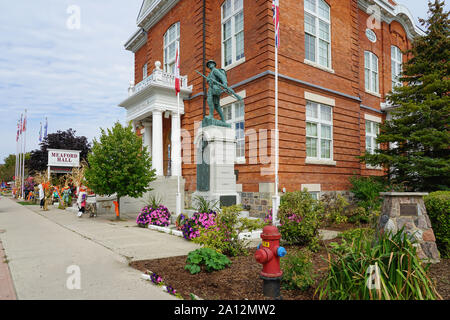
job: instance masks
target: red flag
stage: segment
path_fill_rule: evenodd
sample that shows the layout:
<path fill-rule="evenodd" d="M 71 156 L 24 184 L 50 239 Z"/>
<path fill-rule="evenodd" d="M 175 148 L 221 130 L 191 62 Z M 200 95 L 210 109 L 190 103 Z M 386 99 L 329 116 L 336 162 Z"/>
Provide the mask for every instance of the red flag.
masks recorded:
<path fill-rule="evenodd" d="M 26 124 L 27 118 L 26 120 L 27 116 L 25 112 L 25 114 L 23 123 L 23 127 L 22 131 L 25 132 L 26 130 Z"/>
<path fill-rule="evenodd" d="M 279 46 L 280 37 L 279 22 L 280 15 L 279 8 L 279 0 L 273 0 L 272 3 L 273 16 L 273 20 L 275 28 L 275 44 L 278 49 Z"/>
<path fill-rule="evenodd" d="M 17 124 L 17 128 L 16 143 L 19 139 L 20 133 L 20 121 L 18 121 Z"/>
<path fill-rule="evenodd" d="M 179 51 L 179 42 L 177 42 L 176 56 L 175 67 L 175 89 L 177 95 L 180 91 L 181 86 L 180 71 Z"/>

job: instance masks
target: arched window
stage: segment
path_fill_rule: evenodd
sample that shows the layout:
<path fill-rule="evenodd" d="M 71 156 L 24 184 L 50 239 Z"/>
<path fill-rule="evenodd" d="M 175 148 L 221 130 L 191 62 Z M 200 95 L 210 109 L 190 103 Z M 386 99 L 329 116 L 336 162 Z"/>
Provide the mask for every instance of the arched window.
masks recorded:
<path fill-rule="evenodd" d="M 222 27 L 222 66 L 225 67 L 234 63 L 235 63 L 244 58 L 244 23 L 243 4 L 243 0 L 225 0 L 221 7 Z"/>
<path fill-rule="evenodd" d="M 364 54 L 365 64 L 365 90 L 370 93 L 374 93 L 378 94 L 379 92 L 379 81 L 378 62 L 378 58 L 374 53 L 367 51 L 366 50 Z"/>
<path fill-rule="evenodd" d="M 181 23 L 177 22 L 170 27 L 167 31 L 164 36 L 164 70 L 170 73 L 174 73 L 175 69 L 176 49 L 177 43 L 179 43 L 180 37 L 180 24 Z"/>
<path fill-rule="evenodd" d="M 401 51 L 398 47 L 394 46 L 391 46 L 391 63 L 392 83 L 392 88 L 396 87 L 397 86 L 402 86 L 402 84 L 399 79 L 402 71 L 402 65 L 403 55 Z"/>
<path fill-rule="evenodd" d="M 305 43 L 305 59 L 318 64 L 327 68 L 331 68 L 331 42 L 330 19 L 330 6 L 323 0 L 305 0 L 304 5 Z"/>

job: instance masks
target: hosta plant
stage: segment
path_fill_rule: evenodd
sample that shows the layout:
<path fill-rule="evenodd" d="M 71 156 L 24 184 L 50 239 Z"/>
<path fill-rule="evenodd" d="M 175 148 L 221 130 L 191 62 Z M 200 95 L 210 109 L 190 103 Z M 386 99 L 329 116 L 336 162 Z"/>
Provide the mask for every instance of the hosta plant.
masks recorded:
<path fill-rule="evenodd" d="M 215 250 L 208 248 L 202 248 L 190 252 L 187 257 L 185 269 L 189 271 L 191 274 L 195 274 L 201 272 L 202 267 L 208 272 L 216 271 L 221 270 L 231 265 L 231 261 L 224 255 L 220 253 Z"/>

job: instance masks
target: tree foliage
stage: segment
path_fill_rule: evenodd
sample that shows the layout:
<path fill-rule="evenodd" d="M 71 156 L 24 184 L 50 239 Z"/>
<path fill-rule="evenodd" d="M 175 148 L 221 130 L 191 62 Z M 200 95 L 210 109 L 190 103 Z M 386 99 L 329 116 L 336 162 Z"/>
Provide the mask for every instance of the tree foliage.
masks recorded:
<path fill-rule="evenodd" d="M 392 112 L 392 118 L 386 121 L 381 127 L 377 142 L 389 148 L 383 148 L 373 155 L 367 154 L 362 157 L 363 161 L 372 165 L 384 165 L 388 170 L 389 179 L 395 183 L 404 183 L 408 189 L 429 191 L 450 188 L 450 136 L 449 129 L 450 99 L 449 95 L 450 89 L 449 71 L 450 67 L 449 50 L 450 50 L 449 13 L 444 11 L 444 1 L 436 0 L 429 2 L 429 16 L 427 20 L 421 19 L 421 23 L 427 30 L 425 35 L 418 37 L 413 41 L 412 48 L 406 53 L 411 59 L 403 65 L 403 73 L 401 79 L 404 85 L 396 88 L 388 95 L 387 99 L 395 108 Z"/>
<path fill-rule="evenodd" d="M 89 166 L 86 170 L 85 175 L 88 187 L 92 189 L 97 194 L 110 196 L 116 193 L 119 204 L 121 197 L 127 196 L 135 198 L 140 197 L 147 191 L 151 190 L 148 184 L 155 179 L 155 170 L 151 168 L 151 159 L 146 147 L 143 148 L 142 139 L 137 136 L 133 131 L 131 126 L 124 127 L 117 121 L 112 129 L 101 129 L 101 135 L 98 141 L 94 139 L 92 150 L 88 157 Z"/>
<path fill-rule="evenodd" d="M 13 154 L 11 154 L 5 158 L 4 159 L 4 164 L 0 164 L 0 182 L 3 181 L 10 181 L 12 180 L 15 173 L 15 166 L 16 156 Z"/>
<path fill-rule="evenodd" d="M 86 160 L 91 148 L 91 145 L 85 136 L 76 136 L 76 131 L 70 128 L 70 129 L 63 131 L 58 130 L 56 133 L 52 133 L 47 135 L 40 144 L 40 149 L 31 151 L 30 160 L 26 164 L 30 171 L 31 172 L 38 172 L 47 170 L 48 160 L 48 149 L 78 150 L 80 150 L 80 161 Z"/>
<path fill-rule="evenodd" d="M 15 173 L 16 158 L 16 154 L 11 154 L 4 158 L 4 164 L 0 164 L 0 182 L 5 181 L 12 181 Z M 26 164 L 28 160 L 29 161 L 30 157 L 30 153 L 25 153 L 25 158 Z M 25 167 L 25 176 L 29 175 L 28 174 L 28 171 L 26 165 Z"/>

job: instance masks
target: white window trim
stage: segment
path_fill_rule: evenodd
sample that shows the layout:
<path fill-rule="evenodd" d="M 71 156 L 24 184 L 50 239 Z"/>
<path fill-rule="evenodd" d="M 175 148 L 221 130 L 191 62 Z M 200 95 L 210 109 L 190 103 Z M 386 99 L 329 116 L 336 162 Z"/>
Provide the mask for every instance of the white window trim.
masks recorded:
<path fill-rule="evenodd" d="M 235 156 L 235 163 L 238 164 L 245 164 L 246 162 L 245 151 L 245 142 L 246 138 L 245 133 L 245 103 L 244 106 L 244 113 L 242 117 L 243 118 L 236 119 L 235 112 L 235 108 L 234 104 L 239 101 L 234 97 L 230 96 L 228 96 L 221 99 L 220 102 L 221 107 L 227 107 L 231 105 L 233 105 L 231 109 L 232 114 L 231 117 L 232 120 L 228 120 L 225 122 L 232 124 L 232 128 L 234 128 L 233 126 L 236 122 L 240 122 L 243 121 L 244 123 L 244 156 L 239 157 Z M 246 96 L 246 90 L 244 90 L 237 93 L 240 96 L 244 99 Z"/>
<path fill-rule="evenodd" d="M 394 89 L 394 87 L 399 87 L 403 86 L 403 83 L 400 81 L 399 80 L 397 76 L 394 77 L 394 75 L 392 72 L 392 66 L 395 62 L 396 66 L 398 63 L 400 66 L 400 72 L 402 72 L 403 68 L 403 54 L 400 49 L 396 46 L 392 45 L 391 48 L 391 70 L 392 76 L 391 74 L 392 85 L 392 89 Z M 393 57 L 392 54 L 392 49 L 395 48 L 394 50 L 399 52 L 401 55 L 401 61 L 396 59 L 398 58 L 397 57 Z M 395 82 L 395 86 L 393 85 Z"/>
<path fill-rule="evenodd" d="M 364 77 L 365 81 L 364 84 L 365 88 L 365 92 L 374 95 L 378 97 L 381 97 L 380 90 L 380 81 L 379 62 L 379 58 L 373 52 L 369 51 L 365 50 L 367 51 L 364 51 Z M 372 68 L 373 64 L 373 60 L 374 56 L 377 60 L 377 68 L 376 72 L 377 78 L 377 87 L 378 91 L 374 91 L 371 89 L 374 80 L 373 78 L 373 74 L 374 70 Z M 366 69 L 369 70 L 369 83 L 368 85 L 369 89 L 367 89 L 367 85 L 366 81 L 365 76 Z M 366 67 L 366 61 L 365 57 L 366 53 L 369 53 L 369 67 Z"/>
<path fill-rule="evenodd" d="M 315 53 L 316 62 L 305 58 L 304 61 L 307 64 L 323 70 L 331 73 L 335 73 L 332 67 L 332 61 L 331 48 L 332 44 L 331 15 L 331 7 L 325 1 L 325 4 L 329 7 L 330 11 L 330 19 L 328 20 L 324 18 L 319 16 L 319 2 L 320 0 L 316 0 L 316 13 L 312 12 L 304 6 L 304 12 L 305 12 L 315 17 L 315 23 L 316 33 L 315 35 L 311 35 L 315 37 Z M 319 59 L 319 40 L 323 40 L 329 44 L 328 48 L 329 66 L 325 66 L 320 64 Z M 328 23 L 329 27 L 329 31 L 330 39 L 331 40 L 327 41 L 319 37 L 319 20 Z M 305 30 L 304 32 L 310 34 Z M 305 50 L 306 52 L 306 47 Z"/>
<path fill-rule="evenodd" d="M 309 92 L 305 91 L 304 96 L 305 94 L 305 100 L 307 100 L 309 101 L 334 107 L 336 105 L 335 103 L 335 99 Z"/>
<path fill-rule="evenodd" d="M 307 189 L 308 192 L 321 192 L 321 184 L 302 184 L 301 186 L 301 190 Z"/>
<path fill-rule="evenodd" d="M 163 70 L 167 72 L 171 72 L 168 69 L 168 65 L 174 64 L 176 59 L 176 53 L 173 59 L 167 61 L 168 57 L 166 57 L 166 48 L 167 48 L 174 42 L 179 45 L 181 30 L 180 22 L 176 22 L 169 27 L 163 36 L 163 62 L 164 62 L 163 66 Z M 168 37 L 171 27 L 175 27 L 177 33 L 178 33 L 175 38 L 172 42 L 166 43 L 166 34 Z"/>
<path fill-rule="evenodd" d="M 334 136 L 333 113 L 333 106 L 322 103 L 318 103 L 314 101 L 309 101 L 318 105 L 318 118 L 309 118 L 306 114 L 306 105 L 305 108 L 305 124 L 308 122 L 317 124 L 317 157 L 306 156 L 305 163 L 307 164 L 330 165 L 335 166 L 337 161 L 334 161 Z M 327 125 L 331 126 L 330 152 L 330 157 L 329 159 L 321 157 L 321 139 L 322 141 L 321 134 L 322 134 L 321 129 L 321 125 Z M 320 119 L 321 106 L 325 106 L 330 107 L 331 113 L 331 121 L 327 121 Z M 307 137 L 305 133 L 305 138 Z"/>
<path fill-rule="evenodd" d="M 367 121 L 369 121 L 373 123 L 377 123 L 379 126 L 382 122 L 382 120 L 380 117 L 372 116 L 374 115 L 365 114 L 365 126 L 367 125 Z M 366 142 L 366 138 L 369 137 L 372 139 L 372 143 L 375 143 L 374 138 L 376 139 L 377 135 L 378 137 L 379 132 L 375 135 L 371 133 L 369 135 L 366 129 L 365 131 L 365 144 Z M 380 170 L 383 168 L 380 166 L 373 166 L 369 164 L 366 164 L 366 168 L 369 169 L 373 169 Z M 379 148 L 380 146 L 380 144 L 376 144 L 376 147 Z M 367 152 L 367 145 L 364 147 L 366 147 L 365 151 Z"/>
<path fill-rule="evenodd" d="M 244 63 L 245 61 L 245 55 L 244 57 L 222 68 L 226 71 L 230 71 L 229 70 L 234 68 Z M 222 58 L 222 67 L 224 64 L 224 58 Z"/>
<path fill-rule="evenodd" d="M 330 73 L 335 74 L 335 73 L 334 69 L 328 68 L 326 67 L 311 61 L 307 59 L 304 59 L 304 63 L 308 65 Z"/>
<path fill-rule="evenodd" d="M 239 10 L 235 10 L 234 5 L 234 0 L 231 0 L 232 9 L 230 15 L 224 19 L 223 16 L 223 5 L 226 0 L 221 4 L 221 56 L 222 54 L 221 60 L 221 64 L 223 68 L 227 71 L 245 62 L 245 21 L 243 29 L 244 37 L 244 56 L 236 61 L 236 40 L 235 25 L 234 20 L 235 22 L 235 16 L 239 13 L 244 11 L 244 0 L 242 1 L 242 6 Z M 231 43 L 232 59 L 229 65 L 225 66 L 225 49 L 223 36 L 224 34 L 224 24 L 230 19 L 232 20 L 231 25 Z"/>

